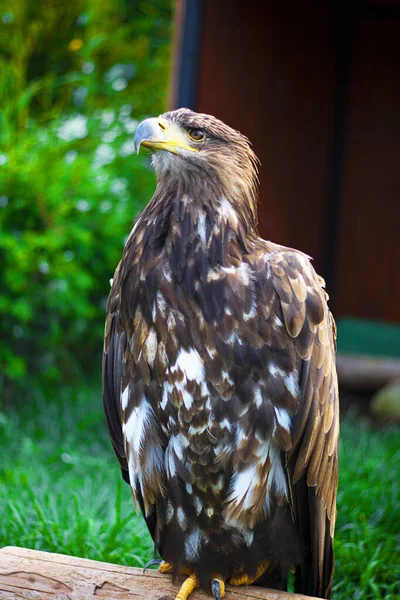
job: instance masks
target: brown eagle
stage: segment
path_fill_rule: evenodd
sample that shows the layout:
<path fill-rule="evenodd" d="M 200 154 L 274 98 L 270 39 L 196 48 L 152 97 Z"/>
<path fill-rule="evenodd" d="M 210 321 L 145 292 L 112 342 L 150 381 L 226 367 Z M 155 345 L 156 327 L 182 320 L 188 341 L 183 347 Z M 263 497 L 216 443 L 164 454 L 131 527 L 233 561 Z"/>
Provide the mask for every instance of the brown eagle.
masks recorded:
<path fill-rule="evenodd" d="M 323 286 L 305 253 L 261 239 L 257 232 L 257 159 L 246 137 L 213 117 L 181 109 L 141 122 L 133 139 L 138 152 L 141 145 L 150 149 L 158 183 L 152 200 L 136 219 L 117 267 L 108 301 L 103 364 L 103 396 L 108 430 L 123 473 L 143 514 L 162 561 L 158 570 L 187 576 L 176 599 L 185 600 L 198 585 L 212 592 L 216 600 L 224 596 L 226 582 L 236 585 L 255 583 L 277 589 L 286 589 L 289 571 L 294 571 L 296 591 L 322 597 L 330 596 L 334 563 L 332 547 L 335 523 L 338 470 L 338 390 L 335 363 L 335 328 Z"/>

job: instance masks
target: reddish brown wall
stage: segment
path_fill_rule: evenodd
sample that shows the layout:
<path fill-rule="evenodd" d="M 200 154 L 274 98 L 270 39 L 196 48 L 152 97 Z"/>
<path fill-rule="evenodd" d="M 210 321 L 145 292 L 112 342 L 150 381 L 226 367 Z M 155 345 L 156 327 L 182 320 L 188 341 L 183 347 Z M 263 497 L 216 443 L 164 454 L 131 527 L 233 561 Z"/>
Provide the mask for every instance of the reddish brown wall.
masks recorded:
<path fill-rule="evenodd" d="M 262 236 L 287 245 L 300 248 L 315 258 L 317 267 L 321 268 L 322 231 L 320 225 L 323 214 L 329 175 L 332 135 L 332 113 L 334 85 L 335 25 L 325 8 L 301 8 L 288 11 L 274 7 L 272 3 L 257 3 L 258 10 L 249 10 L 249 3 L 226 0 L 206 0 L 200 67 L 197 110 L 212 113 L 247 135 L 253 143 L 262 164 L 260 175 L 261 183 L 260 232 Z"/>
<path fill-rule="evenodd" d="M 352 79 L 345 159 L 344 187 L 341 203 L 341 224 L 338 248 L 336 311 L 340 314 L 346 314 L 392 321 L 400 320 L 400 71 L 400 19 L 383 19 L 366 17 L 360 20 L 353 44 Z"/>
<path fill-rule="evenodd" d="M 400 216 L 400 0 L 388 2 L 364 0 L 347 6 L 332 8 L 325 2 L 280 3 L 225 0 L 203 0 L 201 5 L 203 21 L 199 66 L 196 80 L 197 92 L 196 110 L 213 114 L 248 135 L 262 163 L 261 178 L 260 233 L 267 238 L 302 250 L 314 257 L 316 269 L 331 279 L 332 305 L 336 316 L 355 316 L 400 321 Z M 348 93 L 343 93 L 343 55 L 345 72 L 349 65 Z M 329 235 L 333 226 L 327 215 L 333 216 L 338 215 L 337 234 Z M 333 255 L 334 270 L 328 273 L 329 261 L 325 245 Z M 347 44 L 346 31 L 351 33 L 351 43 Z"/>

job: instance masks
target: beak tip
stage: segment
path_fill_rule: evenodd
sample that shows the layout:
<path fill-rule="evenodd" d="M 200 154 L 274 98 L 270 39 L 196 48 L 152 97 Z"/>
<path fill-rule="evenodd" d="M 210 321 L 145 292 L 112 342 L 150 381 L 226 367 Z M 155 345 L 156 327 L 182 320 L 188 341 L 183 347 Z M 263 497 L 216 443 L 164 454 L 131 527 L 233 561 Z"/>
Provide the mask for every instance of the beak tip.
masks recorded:
<path fill-rule="evenodd" d="M 134 136 L 134 148 L 137 155 L 139 154 L 142 143 L 148 140 L 151 140 L 154 136 L 154 130 L 155 128 L 153 123 L 154 119 L 147 119 L 141 122 L 136 129 Z"/>
<path fill-rule="evenodd" d="M 141 141 L 135 133 L 133 141 L 134 143 L 134 150 L 136 155 L 138 155 L 140 151 Z"/>

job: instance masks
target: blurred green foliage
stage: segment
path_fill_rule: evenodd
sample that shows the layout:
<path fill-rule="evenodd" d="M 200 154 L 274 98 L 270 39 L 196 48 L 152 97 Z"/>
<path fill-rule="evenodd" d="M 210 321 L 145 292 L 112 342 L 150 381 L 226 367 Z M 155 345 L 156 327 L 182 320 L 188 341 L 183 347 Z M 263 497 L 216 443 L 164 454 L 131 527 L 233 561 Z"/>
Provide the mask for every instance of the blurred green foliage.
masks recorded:
<path fill-rule="evenodd" d="M 157 114 L 165 109 L 169 70 L 172 11 L 172 0 L 81 0 L 34 2 L 30 0 L 0 0 L 0 368 L 3 391 L 9 397 L 17 388 L 35 386 L 51 391 L 61 384 L 77 384 L 81 377 L 99 373 L 105 305 L 111 277 L 121 255 L 123 244 L 135 216 L 152 195 L 154 179 L 146 157 L 134 157 L 132 140 L 137 121 L 150 114 Z"/>

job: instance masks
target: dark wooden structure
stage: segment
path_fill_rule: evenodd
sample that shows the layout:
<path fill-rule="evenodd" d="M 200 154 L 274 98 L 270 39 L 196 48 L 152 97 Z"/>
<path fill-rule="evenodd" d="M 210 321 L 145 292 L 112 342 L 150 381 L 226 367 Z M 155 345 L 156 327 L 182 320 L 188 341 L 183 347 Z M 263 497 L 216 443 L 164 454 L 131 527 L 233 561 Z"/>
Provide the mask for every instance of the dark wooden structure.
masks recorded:
<path fill-rule="evenodd" d="M 175 48 L 171 107 L 188 106 L 198 111 L 211 113 L 242 131 L 251 139 L 262 164 L 261 178 L 260 232 L 263 237 L 301 249 L 313 257 L 318 271 L 326 278 L 335 315 L 400 322 L 400 206 L 400 0 L 329 3 L 323 0 L 279 3 L 270 1 L 246 2 L 239 0 L 178 0 L 176 13 Z"/>

